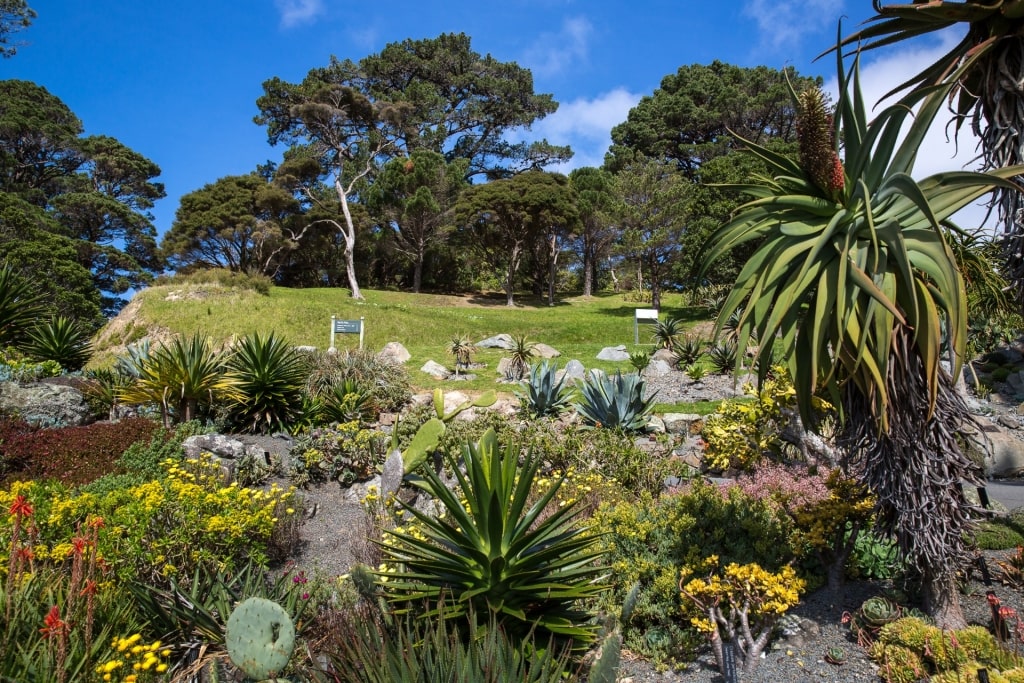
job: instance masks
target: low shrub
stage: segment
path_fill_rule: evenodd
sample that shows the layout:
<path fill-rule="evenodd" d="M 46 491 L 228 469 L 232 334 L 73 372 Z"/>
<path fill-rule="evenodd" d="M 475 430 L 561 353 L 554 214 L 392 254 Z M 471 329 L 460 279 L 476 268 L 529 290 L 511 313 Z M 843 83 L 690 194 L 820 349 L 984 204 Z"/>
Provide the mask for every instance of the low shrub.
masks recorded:
<path fill-rule="evenodd" d="M 332 353 L 316 351 L 306 355 L 307 377 L 304 390 L 308 396 L 315 399 L 324 399 L 339 385 L 346 380 L 350 380 L 372 396 L 372 402 L 377 412 L 399 412 L 410 400 L 412 393 L 408 375 L 403 366 L 385 360 L 373 352 L 361 350 L 349 350 Z"/>
<path fill-rule="evenodd" d="M 85 426 L 30 430 L 5 428 L 8 437 L 0 439 L 0 460 L 8 464 L 7 478 L 52 479 L 71 485 L 85 484 L 116 470 L 118 460 L 133 443 L 149 440 L 157 430 L 159 424 L 144 418 L 131 418 L 115 423 L 96 423 Z"/>
<path fill-rule="evenodd" d="M 679 584 L 682 572 L 701 567 L 705 559 L 715 554 L 725 563 L 756 564 L 774 573 L 797 557 L 791 544 L 792 528 L 791 521 L 772 504 L 749 497 L 736 486 L 723 489 L 714 484 L 696 482 L 679 492 L 655 498 L 648 494 L 635 501 L 600 508 L 592 519 L 595 532 L 600 533 L 612 574 L 616 579 L 612 595 L 601 607 L 611 612 L 623 603 L 627 589 L 636 581 L 641 585 L 630 623 L 624 627 L 624 646 L 660 664 L 675 660 L 686 661 L 693 658 L 705 639 L 684 616 Z"/>
<path fill-rule="evenodd" d="M 296 485 L 329 481 L 337 481 L 343 486 L 372 477 L 387 455 L 390 440 L 383 432 L 360 428 L 359 421 L 340 424 L 329 428 L 314 429 L 297 438 L 290 451 L 289 459 L 292 464 L 290 476 Z"/>
<path fill-rule="evenodd" d="M 155 281 L 155 285 L 181 285 L 185 284 L 198 286 L 211 284 L 230 289 L 250 290 L 263 295 L 268 295 L 274 281 L 268 276 L 260 274 L 234 271 L 223 268 L 201 268 L 185 274 L 179 273 L 169 276 L 161 276 Z"/>

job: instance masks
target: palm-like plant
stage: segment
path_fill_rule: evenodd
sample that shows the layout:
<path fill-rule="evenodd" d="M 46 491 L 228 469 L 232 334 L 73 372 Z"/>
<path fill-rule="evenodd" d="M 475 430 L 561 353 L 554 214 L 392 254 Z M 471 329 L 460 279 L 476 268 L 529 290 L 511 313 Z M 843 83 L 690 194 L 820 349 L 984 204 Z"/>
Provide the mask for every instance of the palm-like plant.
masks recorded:
<path fill-rule="evenodd" d="M 1024 163 L 1024 95 L 1018 85 L 1024 78 L 1024 0 L 915 0 L 911 3 L 887 4 L 873 0 L 875 15 L 868 20 L 866 27 L 843 40 L 843 45 L 857 45 L 863 50 L 882 47 L 952 27 L 966 26 L 966 34 L 951 50 L 893 91 L 908 89 L 922 91 L 938 83 L 950 84 L 956 132 L 969 118 L 974 133 L 980 137 L 982 157 L 988 170 Z M 1006 275 L 1014 285 L 1019 299 L 1024 298 L 1024 222 L 1019 214 L 1024 205 L 1021 194 L 1015 187 L 998 188 L 1000 212 L 1007 237 L 1003 251 L 1008 267 Z"/>
<path fill-rule="evenodd" d="M 530 367 L 531 360 L 534 356 L 534 352 L 536 344 L 528 339 L 526 335 L 513 335 L 512 340 L 512 347 L 508 353 L 509 364 L 506 373 L 507 377 L 515 381 L 519 381 L 523 378 Z"/>
<path fill-rule="evenodd" d="M 63 316 L 57 316 L 50 321 L 30 329 L 27 333 L 25 342 L 21 346 L 22 351 L 31 359 L 38 362 L 50 360 L 57 362 L 65 371 L 79 371 L 88 361 L 92 353 L 92 346 L 88 332 L 78 322 Z"/>
<path fill-rule="evenodd" d="M 200 407 L 211 406 L 218 400 L 235 401 L 240 396 L 231 377 L 226 374 L 223 356 L 212 349 L 209 340 L 196 333 L 188 339 L 176 338 L 169 344 L 161 346 L 151 351 L 138 367 L 139 375 L 133 384 L 120 392 L 120 399 L 123 403 L 136 404 L 155 403 L 159 405 L 165 428 L 169 427 L 173 418 L 178 422 L 186 422 L 196 418 Z"/>
<path fill-rule="evenodd" d="M 431 468 L 422 469 L 427 487 L 445 509 L 445 517 L 436 517 L 406 507 L 422 527 L 422 534 L 396 530 L 388 532 L 390 538 L 383 546 L 387 560 L 399 565 L 399 571 L 387 574 L 388 588 L 396 600 L 428 603 L 427 616 L 442 614 L 448 619 L 493 614 L 509 633 L 521 638 L 531 634 L 541 643 L 549 637 L 561 643 L 587 644 L 596 636 L 587 611 L 580 610 L 580 602 L 605 590 L 598 580 L 604 570 L 596 563 L 602 552 L 594 549 L 599 538 L 576 523 L 575 504 L 560 506 L 551 516 L 543 517 L 561 485 L 559 481 L 531 506 L 527 504 L 541 463 L 531 452 L 520 463 L 518 450 L 509 445 L 502 456 L 493 430 L 488 430 L 477 444 L 467 444 L 463 451 L 465 473 L 453 459 L 449 463 L 458 481 L 459 491 L 451 491 Z"/>
<path fill-rule="evenodd" d="M 245 430 L 264 433 L 279 430 L 287 431 L 301 414 L 302 406 L 302 390 L 305 379 L 305 367 L 302 356 L 282 338 L 271 333 L 265 337 L 256 333 L 245 337 L 230 355 L 227 361 L 227 367 L 237 393 L 237 398 L 229 404 L 228 409 L 231 419 Z"/>
<path fill-rule="evenodd" d="M 11 345 L 21 342 L 28 331 L 44 313 L 45 309 L 43 298 L 39 291 L 33 288 L 30 282 L 18 274 L 11 265 L 5 264 L 0 269 L 0 347 Z"/>
<path fill-rule="evenodd" d="M 752 338 L 779 341 L 792 374 L 805 424 L 813 424 L 812 397 L 823 390 L 842 411 L 847 441 L 864 480 L 878 496 L 882 523 L 895 535 L 905 555 L 922 570 L 932 613 L 949 626 L 963 621 L 952 579 L 966 556 L 967 503 L 952 482 L 976 480 L 979 470 L 962 452 L 956 436 L 970 415 L 939 364 L 942 338 L 948 337 L 955 377 L 964 354 L 966 315 L 964 284 L 940 226 L 952 213 L 996 186 L 1013 187 L 1005 179 L 1021 172 L 1019 167 L 984 173 L 950 172 L 915 181 L 909 176 L 921 141 L 949 90 L 936 88 L 922 96 L 909 95 L 868 124 L 856 63 L 847 75 L 840 56 L 838 65 L 841 94 L 835 119 L 820 91 L 811 90 L 798 95 L 800 162 L 747 142 L 748 150 L 764 162 L 773 175 L 739 188 L 754 197 L 711 237 L 704 263 L 710 263 L 744 241 L 761 240 L 742 270 L 717 320 L 720 328 L 736 309 L 744 309 L 736 331 L 742 348 Z M 766 374 L 774 344 L 764 343 L 758 353 L 759 374 Z M 916 104 L 920 106 L 902 142 L 900 129 Z"/>
<path fill-rule="evenodd" d="M 456 374 L 457 376 L 460 370 L 470 367 L 472 356 L 476 351 L 476 348 L 467 336 L 463 335 L 453 336 L 447 347 L 447 353 L 454 357 Z"/>

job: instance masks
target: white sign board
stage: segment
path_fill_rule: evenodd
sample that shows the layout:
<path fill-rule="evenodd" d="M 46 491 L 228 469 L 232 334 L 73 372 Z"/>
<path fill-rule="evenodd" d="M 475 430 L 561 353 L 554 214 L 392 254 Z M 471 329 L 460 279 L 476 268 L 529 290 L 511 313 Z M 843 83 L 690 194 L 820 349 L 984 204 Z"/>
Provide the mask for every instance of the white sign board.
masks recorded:
<path fill-rule="evenodd" d="M 639 345 L 639 324 L 643 321 L 646 323 L 656 322 L 658 319 L 659 313 L 658 309 L 635 309 L 634 332 L 635 339 L 634 343 Z"/>

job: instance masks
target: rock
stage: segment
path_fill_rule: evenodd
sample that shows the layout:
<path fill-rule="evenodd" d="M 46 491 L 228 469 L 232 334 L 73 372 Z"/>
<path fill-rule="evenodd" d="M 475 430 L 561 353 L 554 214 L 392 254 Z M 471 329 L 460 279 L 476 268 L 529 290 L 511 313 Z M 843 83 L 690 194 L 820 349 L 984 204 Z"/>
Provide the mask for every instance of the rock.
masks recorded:
<path fill-rule="evenodd" d="M 666 362 L 669 366 L 673 366 L 676 361 L 676 356 L 670 349 L 662 348 L 658 348 L 651 356 L 652 361 L 658 360 Z"/>
<path fill-rule="evenodd" d="M 1020 429 L 1021 425 L 1019 421 L 1008 415 L 1004 414 L 999 416 L 997 420 L 999 424 L 1006 428 L 1011 430 L 1015 430 Z"/>
<path fill-rule="evenodd" d="M 662 434 L 666 432 L 666 425 L 662 418 L 661 418 L 656 415 L 653 415 L 648 418 L 646 429 L 647 433 L 658 434 Z"/>
<path fill-rule="evenodd" d="M 201 458 L 204 453 L 209 454 L 212 462 L 220 469 L 222 479 L 226 484 L 234 481 L 238 460 L 246 455 L 257 458 L 262 462 L 267 461 L 267 454 L 262 447 L 255 445 L 246 446 L 243 442 L 221 434 L 208 434 L 189 437 L 183 442 L 182 447 L 186 458 L 195 460 Z"/>
<path fill-rule="evenodd" d="M 1002 477 L 1016 476 L 1024 472 L 1024 442 L 1009 433 L 998 424 L 982 417 L 976 417 L 982 428 L 983 433 L 982 437 L 988 440 L 983 457 L 984 470 L 987 476 Z"/>
<path fill-rule="evenodd" d="M 469 397 L 464 393 L 457 391 L 452 391 L 444 393 L 444 411 L 446 414 L 451 412 L 459 406 L 470 401 Z"/>
<path fill-rule="evenodd" d="M 378 355 L 383 359 L 395 364 L 401 365 L 410 360 L 411 355 L 405 347 L 397 341 L 393 341 L 386 344 Z"/>
<path fill-rule="evenodd" d="M 668 433 L 675 434 L 691 434 L 698 433 L 703 424 L 702 416 L 695 414 L 673 413 L 666 413 L 663 418 Z"/>
<path fill-rule="evenodd" d="M 643 376 L 648 377 L 661 377 L 669 374 L 673 371 L 670 365 L 665 361 L 652 359 L 643 372 Z"/>
<path fill-rule="evenodd" d="M 572 358 L 566 365 L 562 372 L 567 381 L 577 380 L 581 380 L 584 378 L 586 370 L 582 362 Z"/>
<path fill-rule="evenodd" d="M 540 358 L 547 359 L 560 357 L 561 353 L 549 345 L 541 343 L 535 343 L 532 350 L 534 356 Z"/>
<path fill-rule="evenodd" d="M 432 360 L 429 360 L 419 369 L 423 372 L 430 375 L 436 379 L 443 380 L 448 378 L 451 374 L 447 368 L 440 364 Z"/>
<path fill-rule="evenodd" d="M 42 382 L 23 385 L 11 382 L 1 382 L 0 387 L 0 414 L 16 414 L 29 423 L 43 427 L 83 426 L 94 421 L 94 417 L 81 392 L 71 386 Z"/>
<path fill-rule="evenodd" d="M 381 488 L 381 495 L 386 500 L 388 496 L 396 495 L 402 483 L 404 475 L 404 462 L 400 450 L 394 450 L 388 456 L 384 463 L 380 482 Z"/>
<path fill-rule="evenodd" d="M 506 350 L 510 350 L 514 348 L 514 343 L 512 337 L 508 334 L 502 333 L 476 343 L 475 346 L 482 348 L 497 348 Z"/>
<path fill-rule="evenodd" d="M 626 350 L 626 345 L 620 345 L 615 347 L 606 347 L 601 350 L 596 357 L 598 360 L 613 361 L 622 361 L 629 360 L 629 354 Z"/>
<path fill-rule="evenodd" d="M 308 345 L 297 346 L 293 347 L 295 351 L 302 353 L 313 353 L 317 351 L 317 347 Z"/>
<path fill-rule="evenodd" d="M 985 361 L 999 365 L 1016 365 L 1024 361 L 1024 356 L 1018 350 L 1007 347 L 994 350 L 985 356 Z"/>

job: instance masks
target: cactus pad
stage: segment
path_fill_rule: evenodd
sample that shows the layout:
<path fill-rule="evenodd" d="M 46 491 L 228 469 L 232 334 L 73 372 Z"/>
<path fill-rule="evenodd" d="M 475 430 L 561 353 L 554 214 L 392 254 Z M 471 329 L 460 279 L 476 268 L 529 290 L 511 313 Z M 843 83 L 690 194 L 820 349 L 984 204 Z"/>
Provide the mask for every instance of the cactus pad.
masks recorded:
<path fill-rule="evenodd" d="M 235 608 L 227 622 L 226 643 L 231 661 L 251 679 L 262 680 L 270 678 L 285 668 L 294 649 L 295 631 L 291 619 L 282 607 L 269 600 L 254 597 L 244 601 Z"/>

